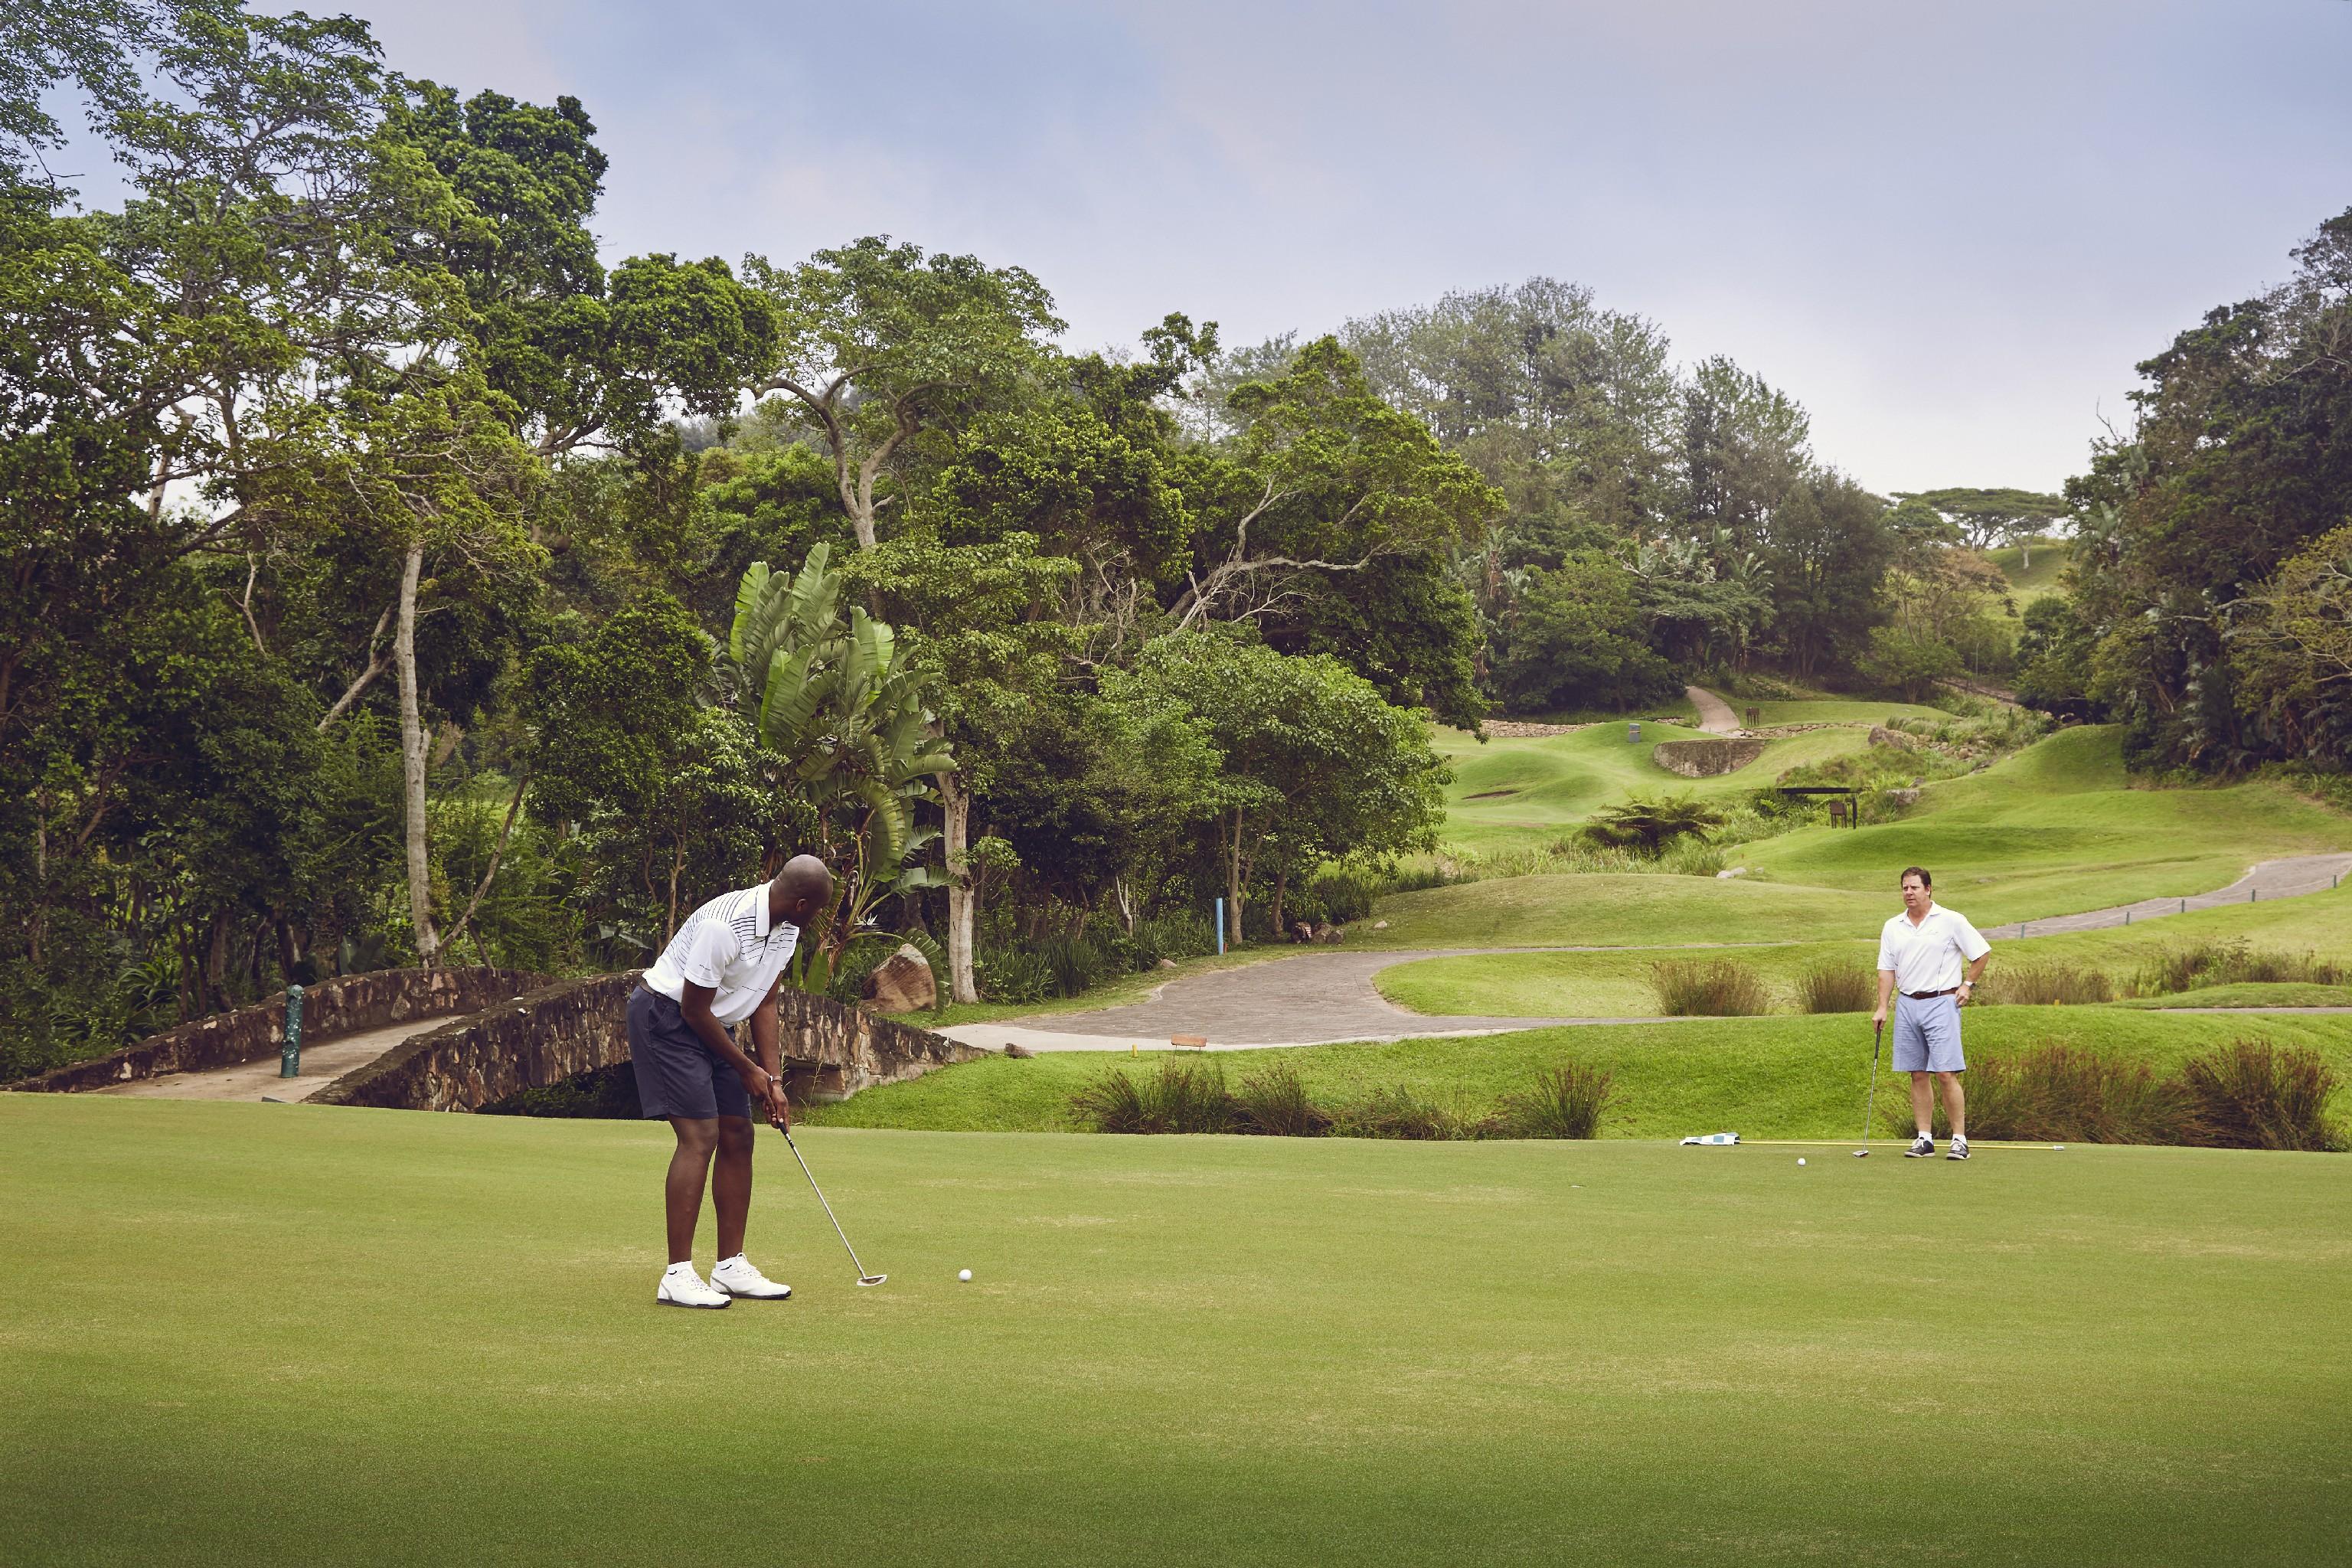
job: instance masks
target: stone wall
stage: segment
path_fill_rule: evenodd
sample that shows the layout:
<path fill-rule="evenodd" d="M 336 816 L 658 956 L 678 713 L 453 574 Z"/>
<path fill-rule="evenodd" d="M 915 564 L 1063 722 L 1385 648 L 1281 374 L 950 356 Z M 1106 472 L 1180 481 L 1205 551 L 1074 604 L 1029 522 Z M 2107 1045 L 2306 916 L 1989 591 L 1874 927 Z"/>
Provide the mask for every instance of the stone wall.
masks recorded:
<path fill-rule="evenodd" d="M 492 1003 L 546 986 L 548 976 L 526 972 L 477 969 L 387 970 L 333 978 L 305 988 L 302 1031 L 304 1042 L 314 1043 L 410 1019 L 478 1011 Z M 7 1086 L 23 1091 L 71 1092 L 171 1073 L 205 1070 L 276 1056 L 283 1046 L 285 998 L 283 992 L 267 1001 L 184 1024 L 105 1057 L 69 1066 Z"/>
<path fill-rule="evenodd" d="M 1653 750 L 1653 760 L 1661 767 L 1684 777 L 1696 779 L 1727 774 L 1746 766 L 1761 756 L 1767 744 L 1763 740 L 1751 738 L 1717 738 L 1672 741 L 1658 743 Z"/>
<path fill-rule="evenodd" d="M 630 1059 L 625 1007 L 637 974 L 629 973 L 557 983 L 407 1040 L 373 1063 L 345 1075 L 311 1098 L 310 1103 L 470 1111 L 528 1089 Z M 986 1051 L 833 1002 L 787 990 L 780 995 L 782 1047 L 790 1094 L 796 1100 L 840 1099 L 867 1087 L 919 1076 L 933 1068 L 983 1057 Z"/>

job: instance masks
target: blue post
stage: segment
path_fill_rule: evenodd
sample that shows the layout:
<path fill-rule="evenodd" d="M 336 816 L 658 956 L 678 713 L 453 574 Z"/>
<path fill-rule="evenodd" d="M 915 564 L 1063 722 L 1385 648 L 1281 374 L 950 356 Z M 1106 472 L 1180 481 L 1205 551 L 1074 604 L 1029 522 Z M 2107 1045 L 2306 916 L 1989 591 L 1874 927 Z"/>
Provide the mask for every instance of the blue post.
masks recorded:
<path fill-rule="evenodd" d="M 303 999 L 304 990 L 299 984 L 289 985 L 287 990 L 284 1037 L 281 1051 L 280 1077 L 285 1079 L 299 1077 Z"/>
<path fill-rule="evenodd" d="M 1220 956 L 1226 953 L 1225 900 L 1222 896 L 1215 900 L 1215 921 L 1217 935 L 1217 951 Z"/>

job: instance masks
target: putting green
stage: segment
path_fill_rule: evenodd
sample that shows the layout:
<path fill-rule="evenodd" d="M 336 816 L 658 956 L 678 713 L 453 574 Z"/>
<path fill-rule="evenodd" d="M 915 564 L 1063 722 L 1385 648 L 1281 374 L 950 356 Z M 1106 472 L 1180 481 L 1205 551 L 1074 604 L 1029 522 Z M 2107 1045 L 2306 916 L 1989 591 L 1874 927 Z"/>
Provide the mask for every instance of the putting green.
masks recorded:
<path fill-rule="evenodd" d="M 2096 1149 L 1983 1155 L 1968 1166 L 1783 1150 L 810 1132 L 806 1152 L 886 1288 L 862 1292 L 794 1173 L 769 1151 L 754 1245 L 801 1300 L 700 1314 L 654 1308 L 661 1129 L 340 1110 L 15 1097 L 0 1101 L 0 1245 L 18 1264 L 0 1301 L 0 1497 L 9 1560 L 40 1563 L 613 1563 L 730 1554 L 811 1564 L 954 1563 L 2307 1562 L 2352 1527 L 2352 1364 L 2339 1352 L 2352 1320 L 2352 1187 L 2332 1157 Z"/>

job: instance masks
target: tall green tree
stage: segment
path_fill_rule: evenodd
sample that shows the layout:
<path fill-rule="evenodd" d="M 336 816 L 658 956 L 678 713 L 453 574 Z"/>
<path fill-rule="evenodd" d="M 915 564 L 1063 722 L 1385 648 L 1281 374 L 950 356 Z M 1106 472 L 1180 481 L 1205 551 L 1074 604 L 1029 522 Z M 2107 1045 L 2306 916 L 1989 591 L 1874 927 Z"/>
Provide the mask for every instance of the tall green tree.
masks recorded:
<path fill-rule="evenodd" d="M 1162 705 L 1185 713 L 1223 759 L 1213 800 L 1216 852 L 1225 876 L 1232 937 L 1238 942 L 1253 887 L 1270 881 L 1271 925 L 1279 933 L 1286 893 L 1328 860 L 1350 856 L 1374 860 L 1430 846 L 1443 814 L 1443 785 L 1450 775 L 1416 714 L 1389 705 L 1373 686 L 1336 659 L 1322 656 L 1286 657 L 1222 628 L 1159 638 L 1143 649 L 1133 668 L 1106 679 L 1106 694 L 1134 710 Z"/>
<path fill-rule="evenodd" d="M 927 255 L 920 247 L 871 236 L 787 269 L 748 257 L 744 272 L 774 300 L 782 328 L 772 368 L 751 384 L 754 395 L 783 395 L 792 398 L 833 459 L 839 496 L 862 551 L 879 542 L 878 511 L 898 498 L 884 486 L 926 431 L 950 430 L 1025 386 L 1040 364 L 1045 341 L 1062 330 L 1050 296 L 1031 274 L 1018 268 L 990 268 L 972 256 Z"/>

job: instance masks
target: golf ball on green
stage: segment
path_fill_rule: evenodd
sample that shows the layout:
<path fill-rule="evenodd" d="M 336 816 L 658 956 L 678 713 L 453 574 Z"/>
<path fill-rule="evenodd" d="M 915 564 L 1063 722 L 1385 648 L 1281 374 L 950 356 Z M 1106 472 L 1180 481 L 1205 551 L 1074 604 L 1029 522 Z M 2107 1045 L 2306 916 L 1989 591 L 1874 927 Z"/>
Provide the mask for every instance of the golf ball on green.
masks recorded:
<path fill-rule="evenodd" d="M 1807 1163 L 1806 1159 L 1802 1157 L 1798 1157 L 1797 1163 L 1801 1166 L 1804 1166 Z"/>
<path fill-rule="evenodd" d="M 965 1268 L 959 1271 L 958 1278 L 960 1282 L 969 1282 L 972 1277 L 971 1268 Z"/>

